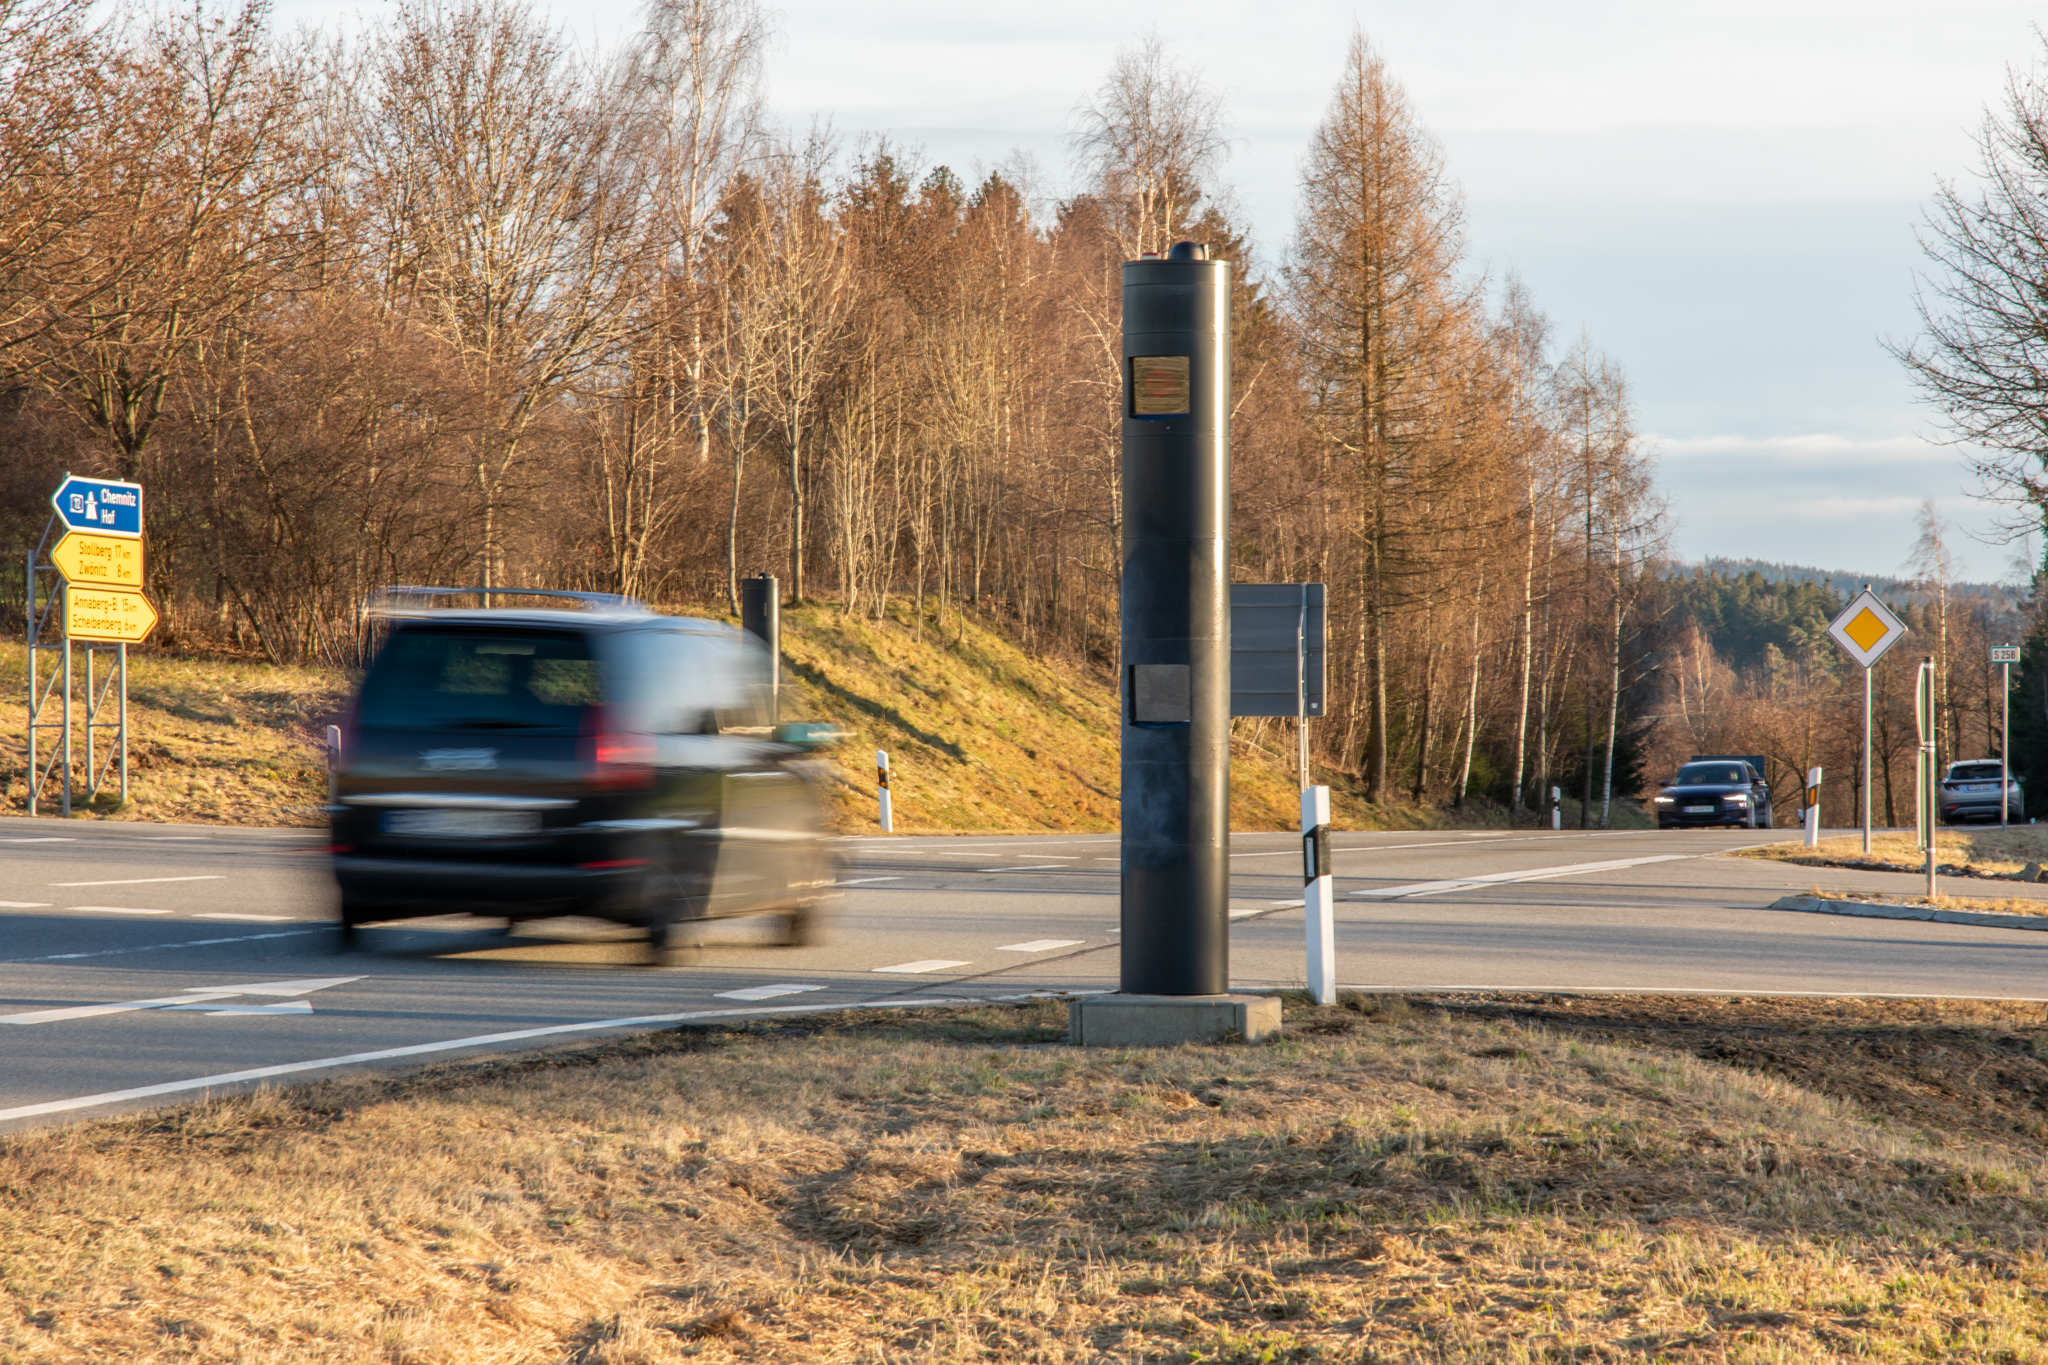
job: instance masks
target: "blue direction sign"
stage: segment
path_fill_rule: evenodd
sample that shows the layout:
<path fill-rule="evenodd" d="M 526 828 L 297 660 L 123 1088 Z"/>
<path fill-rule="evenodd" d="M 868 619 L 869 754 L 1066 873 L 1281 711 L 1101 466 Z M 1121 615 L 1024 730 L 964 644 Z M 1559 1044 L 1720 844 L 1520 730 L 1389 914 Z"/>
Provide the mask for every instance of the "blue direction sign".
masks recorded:
<path fill-rule="evenodd" d="M 69 476 L 51 498 L 57 514 L 71 529 L 118 536 L 139 537 L 143 530 L 143 488 L 133 483 Z"/>

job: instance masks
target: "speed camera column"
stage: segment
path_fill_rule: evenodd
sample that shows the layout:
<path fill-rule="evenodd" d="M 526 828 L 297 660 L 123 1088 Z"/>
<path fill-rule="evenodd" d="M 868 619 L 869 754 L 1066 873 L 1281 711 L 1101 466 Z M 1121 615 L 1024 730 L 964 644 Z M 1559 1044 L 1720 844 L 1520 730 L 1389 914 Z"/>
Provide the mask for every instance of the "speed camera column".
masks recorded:
<path fill-rule="evenodd" d="M 1229 514 L 1230 279 L 1228 263 L 1208 260 L 1203 246 L 1181 242 L 1163 258 L 1149 257 L 1123 265 L 1122 576 L 1122 777 L 1121 990 L 1128 995 L 1217 995 L 1228 991 Z"/>

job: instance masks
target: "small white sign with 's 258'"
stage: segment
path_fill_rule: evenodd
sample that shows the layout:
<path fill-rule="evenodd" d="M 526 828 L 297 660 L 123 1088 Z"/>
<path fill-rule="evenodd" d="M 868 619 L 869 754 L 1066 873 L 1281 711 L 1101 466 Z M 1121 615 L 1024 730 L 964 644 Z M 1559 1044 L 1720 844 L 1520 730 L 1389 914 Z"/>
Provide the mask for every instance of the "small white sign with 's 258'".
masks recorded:
<path fill-rule="evenodd" d="M 2020 659 L 2020 649 L 2016 646 L 1991 646 L 1990 651 L 1990 663 L 2018 663 Z"/>

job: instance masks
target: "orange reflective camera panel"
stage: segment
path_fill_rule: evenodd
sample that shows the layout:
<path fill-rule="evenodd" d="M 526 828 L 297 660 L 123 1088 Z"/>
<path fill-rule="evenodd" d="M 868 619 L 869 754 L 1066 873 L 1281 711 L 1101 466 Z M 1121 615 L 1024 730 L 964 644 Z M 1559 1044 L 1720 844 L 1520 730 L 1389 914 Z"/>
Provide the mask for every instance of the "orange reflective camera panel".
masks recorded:
<path fill-rule="evenodd" d="M 1130 387 L 1133 416 L 1144 417 L 1183 415 L 1190 412 L 1190 361 L 1188 356 L 1160 356 L 1156 357 L 1133 357 L 1130 361 Z"/>

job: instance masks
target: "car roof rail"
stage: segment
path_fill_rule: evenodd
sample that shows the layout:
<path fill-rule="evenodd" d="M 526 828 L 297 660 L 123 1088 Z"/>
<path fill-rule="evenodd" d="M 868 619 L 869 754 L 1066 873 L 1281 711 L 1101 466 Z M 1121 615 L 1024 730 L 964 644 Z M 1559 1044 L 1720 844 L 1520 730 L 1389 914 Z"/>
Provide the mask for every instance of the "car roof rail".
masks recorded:
<path fill-rule="evenodd" d="M 615 614 L 651 615 L 651 610 L 641 601 L 625 594 L 490 586 L 454 586 L 390 585 L 379 589 L 370 600 L 367 610 L 376 615 L 413 614 L 436 609 L 437 599 L 459 596 L 481 596 L 484 610 L 501 610 L 491 604 L 494 597 L 535 597 L 573 602 L 585 610 Z"/>

